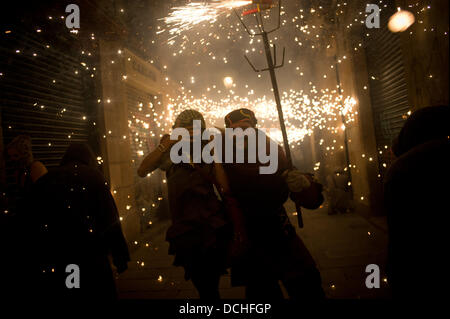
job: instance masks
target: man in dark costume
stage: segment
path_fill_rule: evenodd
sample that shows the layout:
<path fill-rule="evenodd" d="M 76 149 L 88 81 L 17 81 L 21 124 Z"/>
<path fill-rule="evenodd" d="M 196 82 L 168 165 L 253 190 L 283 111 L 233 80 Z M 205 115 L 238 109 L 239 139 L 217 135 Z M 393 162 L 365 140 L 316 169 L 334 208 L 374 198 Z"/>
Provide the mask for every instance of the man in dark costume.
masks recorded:
<path fill-rule="evenodd" d="M 441 290 L 449 285 L 443 272 L 447 263 L 445 252 L 448 248 L 448 224 L 441 221 L 443 216 L 449 211 L 447 198 L 450 193 L 449 181 L 450 175 L 450 106 L 436 106 L 426 107 L 415 112 L 409 117 L 394 144 L 393 151 L 397 158 L 387 172 L 384 185 L 385 205 L 389 229 L 388 260 L 388 281 L 394 299 L 412 300 L 417 299 L 421 301 L 428 298 L 442 297 Z"/>
<path fill-rule="evenodd" d="M 41 178 L 34 186 L 32 195 L 34 206 L 29 209 L 28 220 L 31 226 L 30 244 L 34 249 L 33 253 L 36 259 L 32 275 L 37 279 L 36 288 L 41 298 L 56 298 L 90 300 L 114 300 L 117 296 L 112 268 L 108 257 L 111 255 L 113 263 L 119 273 L 125 271 L 130 260 L 128 247 L 123 235 L 117 209 L 109 187 L 102 174 L 96 167 L 95 157 L 89 147 L 83 144 L 72 144 L 67 151 L 59 167 Z M 80 288 L 68 289 L 66 282 L 69 273 L 65 272 L 68 265 L 75 265 L 79 267 Z"/>
<path fill-rule="evenodd" d="M 262 163 L 247 163 L 247 156 L 243 164 L 236 163 L 223 165 L 227 175 L 232 193 L 237 200 L 244 215 L 246 229 L 250 247 L 247 255 L 232 266 L 232 285 L 245 285 L 247 298 L 254 299 L 282 299 L 282 292 L 278 282 L 281 280 L 291 299 L 320 299 L 324 297 L 320 274 L 311 255 L 297 234 L 287 215 L 284 205 L 292 188 L 300 194 L 302 189 L 308 188 L 309 180 L 304 176 L 300 176 L 298 171 L 291 171 L 282 148 L 278 146 L 278 171 L 274 174 L 262 175 L 259 171 Z M 255 129 L 257 121 L 253 112 L 247 109 L 241 109 L 232 112 L 225 117 L 225 123 L 227 128 Z M 267 151 L 270 143 L 275 143 L 267 137 Z M 265 134 L 257 129 L 257 134 Z"/>

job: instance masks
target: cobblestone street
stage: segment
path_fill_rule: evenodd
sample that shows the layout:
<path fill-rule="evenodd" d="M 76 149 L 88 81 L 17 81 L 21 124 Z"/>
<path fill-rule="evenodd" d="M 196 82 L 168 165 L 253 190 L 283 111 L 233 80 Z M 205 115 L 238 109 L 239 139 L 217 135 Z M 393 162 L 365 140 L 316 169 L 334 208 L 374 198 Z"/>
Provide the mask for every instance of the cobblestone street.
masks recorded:
<path fill-rule="evenodd" d="M 384 217 L 379 217 L 368 220 L 355 213 L 351 213 L 328 216 L 326 208 L 316 211 L 304 211 L 305 228 L 297 231 L 314 257 L 321 272 L 324 289 L 328 298 L 386 298 L 390 295 L 386 283 L 383 279 L 380 289 L 368 289 L 365 285 L 366 274 L 365 269 L 368 264 L 379 264 L 384 280 L 387 241 L 386 224 Z M 194 299 L 199 297 L 192 283 L 184 281 L 184 272 L 182 268 L 172 266 L 173 256 L 168 256 L 168 243 L 163 239 L 170 222 L 165 222 L 150 230 L 146 236 L 146 240 L 137 243 L 138 247 L 132 255 L 132 261 L 128 270 L 118 278 L 117 283 L 121 299 Z M 231 288 L 229 275 L 221 278 L 221 297 L 225 299 L 239 299 L 244 298 L 244 289 L 240 287 L 236 288 Z M 296 217 L 291 213 L 295 210 L 289 201 L 286 206 L 293 224 L 297 224 Z"/>

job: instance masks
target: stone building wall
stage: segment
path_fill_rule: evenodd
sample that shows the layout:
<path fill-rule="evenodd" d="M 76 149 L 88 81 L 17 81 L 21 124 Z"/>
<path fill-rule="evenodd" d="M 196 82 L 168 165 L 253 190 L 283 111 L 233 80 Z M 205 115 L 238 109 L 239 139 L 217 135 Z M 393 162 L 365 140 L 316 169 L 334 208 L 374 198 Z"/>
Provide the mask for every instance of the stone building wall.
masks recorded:
<path fill-rule="evenodd" d="M 100 114 L 102 129 L 105 133 L 101 142 L 105 153 L 104 159 L 105 163 L 105 175 L 109 177 L 111 189 L 117 204 L 125 234 L 129 242 L 135 242 L 144 230 L 143 223 L 143 215 L 148 215 L 149 211 L 160 205 L 159 201 L 167 198 L 165 186 L 163 182 L 164 177 L 162 173 L 157 172 L 146 178 L 152 178 L 152 182 L 144 184 L 144 192 L 154 193 L 157 187 L 159 191 L 154 202 L 146 202 L 146 206 L 137 198 L 143 189 L 137 191 L 136 174 L 136 168 L 147 152 L 157 145 L 160 136 L 156 134 L 142 142 L 143 150 L 136 156 L 134 137 L 130 133 L 130 114 L 129 95 L 131 89 L 155 98 L 154 109 L 148 112 L 161 114 L 167 106 L 170 87 L 165 83 L 159 70 L 155 67 L 129 50 L 119 46 L 118 42 L 111 40 L 100 40 L 99 46 L 100 50 L 101 88 L 100 106 L 102 110 Z M 146 223 L 151 225 L 151 220 L 147 219 Z"/>

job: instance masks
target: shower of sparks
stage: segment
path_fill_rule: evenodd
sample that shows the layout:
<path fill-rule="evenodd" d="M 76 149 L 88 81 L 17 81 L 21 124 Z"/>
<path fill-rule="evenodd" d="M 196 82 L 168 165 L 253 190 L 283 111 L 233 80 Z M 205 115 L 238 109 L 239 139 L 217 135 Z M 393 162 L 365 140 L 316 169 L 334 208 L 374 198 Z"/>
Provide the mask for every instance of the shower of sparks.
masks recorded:
<path fill-rule="evenodd" d="M 232 10 L 249 5 L 254 1 L 215 1 L 193 1 L 184 6 L 174 7 L 155 29 L 157 41 L 153 41 L 155 51 L 165 58 L 159 63 L 165 84 L 174 90 L 166 96 L 165 107 L 161 109 L 156 106 L 145 106 L 149 101 L 141 101 L 145 104 L 141 115 L 129 119 L 132 139 L 136 144 L 137 150 L 146 149 L 146 138 L 153 138 L 156 144 L 163 134 L 170 133 L 175 118 L 182 110 L 195 109 L 203 114 L 209 127 L 224 128 L 224 116 L 235 109 L 245 107 L 254 111 L 258 120 L 258 127 L 264 130 L 281 145 L 283 141 L 275 102 L 261 75 L 256 76 L 242 65 L 240 54 L 251 54 L 255 57 L 263 55 L 261 39 L 247 36 L 239 21 L 233 18 Z M 339 94 L 333 79 L 335 72 L 333 59 L 329 59 L 320 74 L 309 68 L 309 60 L 317 57 L 317 53 L 327 51 L 332 48 L 331 35 L 321 22 L 326 15 L 326 9 L 322 7 L 307 9 L 299 2 L 290 2 L 281 7 L 281 25 L 284 31 L 276 34 L 270 39 L 270 44 L 286 45 L 289 53 L 288 67 L 280 71 L 280 78 L 289 85 L 281 95 L 283 109 L 289 141 L 292 148 L 300 146 L 305 137 L 310 136 L 318 130 L 325 133 L 318 146 L 332 155 L 334 151 L 343 150 L 342 133 L 357 120 L 357 102 L 353 97 Z M 250 32 L 256 32 L 259 27 L 248 18 Z M 263 18 L 270 24 L 272 19 L 270 11 L 263 13 Z M 338 57 L 338 63 L 345 63 L 346 57 Z M 364 15 L 362 10 L 357 19 L 363 21 Z M 225 80 L 229 75 L 233 75 L 233 84 L 229 79 Z M 232 72 L 239 69 L 239 75 Z"/>
<path fill-rule="evenodd" d="M 343 114 L 346 124 L 354 122 L 356 113 L 354 109 L 356 102 L 353 98 L 340 96 L 323 91 L 321 96 L 310 97 L 302 92 L 291 91 L 283 93 L 282 98 L 283 109 L 289 138 L 291 143 L 300 143 L 306 135 L 311 135 L 315 129 L 326 130 L 336 133 L 343 128 L 337 124 Z M 202 113 L 209 126 L 224 127 L 223 119 L 229 112 L 241 108 L 247 108 L 252 109 L 259 120 L 259 127 L 269 131 L 267 133 L 279 143 L 283 142 L 281 131 L 279 128 L 278 116 L 275 101 L 264 97 L 253 100 L 237 96 L 229 97 L 217 101 L 209 99 L 205 96 L 199 99 L 191 98 L 181 95 L 169 105 L 170 115 L 166 120 L 170 123 L 174 122 L 175 116 L 185 109 L 195 109 Z"/>
<path fill-rule="evenodd" d="M 281 145 L 283 141 L 282 134 L 279 125 L 275 101 L 264 97 L 252 100 L 247 97 L 231 96 L 217 100 L 212 100 L 204 95 L 200 98 L 196 98 L 182 94 L 176 98 L 170 99 L 170 103 L 162 113 L 156 113 L 151 102 L 143 112 L 148 114 L 139 118 L 134 116 L 129 121 L 132 139 L 136 142 L 138 149 L 143 149 L 147 136 L 159 138 L 165 133 L 169 133 L 173 122 L 179 113 L 187 109 L 195 109 L 203 114 L 209 127 L 224 128 L 224 116 L 235 109 L 246 107 L 253 110 L 258 120 L 258 127 L 265 130 L 267 134 Z M 311 135 L 315 130 L 322 130 L 334 135 L 344 130 L 346 125 L 350 125 L 355 119 L 358 113 L 355 109 L 356 103 L 355 98 L 336 95 L 335 91 L 322 90 L 320 95 L 309 96 L 302 91 L 299 92 L 292 90 L 281 95 L 289 141 L 292 146 L 300 145 L 304 138 Z M 340 121 L 343 115 L 345 125 Z"/>
<path fill-rule="evenodd" d="M 219 16 L 229 12 L 230 10 L 248 5 L 252 3 L 252 1 L 221 0 L 208 3 L 204 1 L 198 2 L 191 2 L 184 6 L 176 7 L 172 8 L 172 11 L 169 16 L 163 19 L 169 29 L 168 32 L 175 37 L 185 31 L 187 31 L 199 24 L 205 22 L 215 23 Z M 165 29 L 158 32 L 161 33 L 165 31 Z"/>
<path fill-rule="evenodd" d="M 191 66 L 190 74 L 184 74 L 185 80 L 177 81 L 182 93 L 169 98 L 170 104 L 158 114 L 154 114 L 154 123 L 148 123 L 148 117 L 141 123 L 133 121 L 133 125 L 143 125 L 150 128 L 150 137 L 160 137 L 163 132 L 169 132 L 176 116 L 185 109 L 196 109 L 202 113 L 209 126 L 224 127 L 224 116 L 230 112 L 241 107 L 252 109 L 257 116 L 260 128 L 268 130 L 268 134 L 281 144 L 282 138 L 276 105 L 270 92 L 261 95 L 261 85 L 256 83 L 248 85 L 248 78 L 233 76 L 234 84 L 222 77 L 223 83 L 212 82 L 205 83 L 206 74 L 211 70 L 207 65 L 217 70 L 217 75 L 222 72 L 220 68 L 225 68 L 226 72 L 236 65 L 236 58 L 230 55 L 239 52 L 256 55 L 261 53 L 262 44 L 259 39 L 245 36 L 245 32 L 239 22 L 232 18 L 232 10 L 249 5 L 254 1 L 195 1 L 186 5 L 172 8 L 168 16 L 162 20 L 163 25 L 158 26 L 156 31 L 161 43 L 169 44 L 165 49 L 166 62 L 171 70 L 164 66 L 163 71 L 177 73 L 177 67 L 172 66 L 179 61 Z M 318 89 L 311 81 L 306 80 L 307 72 L 304 56 L 299 55 L 295 61 L 288 60 L 293 78 L 302 82 L 306 90 L 291 89 L 283 93 L 281 97 L 289 141 L 293 147 L 300 144 L 305 137 L 312 135 L 316 129 L 329 132 L 332 136 L 343 131 L 354 122 L 357 114 L 355 98 L 339 95 L 336 89 Z M 291 52 L 296 52 L 299 47 L 310 52 L 314 55 L 314 51 L 330 47 L 326 30 L 320 25 L 310 24 L 312 16 L 324 14 L 324 8 L 305 10 L 297 2 L 281 8 L 281 24 L 286 30 L 269 41 L 273 44 L 286 44 L 291 48 Z M 257 31 L 258 25 L 249 23 L 250 32 Z M 165 77 L 166 84 L 178 85 L 171 78 Z M 270 23 L 271 13 L 266 13 L 262 16 Z M 333 65 L 329 70 L 332 75 L 335 71 Z M 330 74 L 319 76 L 327 80 Z M 221 89 L 221 84 L 225 86 L 226 90 Z M 339 63 L 347 58 L 342 57 Z"/>

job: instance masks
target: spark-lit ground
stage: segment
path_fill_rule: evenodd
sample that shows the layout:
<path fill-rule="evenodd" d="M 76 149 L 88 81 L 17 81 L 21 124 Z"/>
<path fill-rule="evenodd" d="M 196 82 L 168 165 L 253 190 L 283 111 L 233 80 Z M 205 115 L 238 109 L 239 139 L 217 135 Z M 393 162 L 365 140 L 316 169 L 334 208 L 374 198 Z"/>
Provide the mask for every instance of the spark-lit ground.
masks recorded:
<path fill-rule="evenodd" d="M 328 216 L 326 207 L 317 211 L 304 213 L 305 228 L 297 231 L 315 258 L 322 276 L 324 289 L 328 298 L 385 298 L 389 296 L 388 284 L 383 281 L 381 289 L 367 289 L 365 285 L 365 267 L 370 264 L 384 265 L 386 258 L 387 237 L 385 219 L 380 217 L 367 220 L 357 213 L 351 213 Z M 198 298 L 197 292 L 191 282 L 185 282 L 182 268 L 172 266 L 173 257 L 168 255 L 168 243 L 163 239 L 170 222 L 164 222 L 160 224 L 156 223 L 155 228 L 148 233 L 147 240 L 140 243 L 132 255 L 132 260 L 129 270 L 119 277 L 117 281 L 120 297 L 124 299 L 194 299 Z M 229 276 L 223 276 L 221 282 L 220 288 L 221 297 L 225 299 L 239 299 L 244 298 L 244 288 L 231 288 Z M 292 203 L 288 202 L 286 206 L 289 212 L 293 211 Z M 290 214 L 292 222 L 296 225 L 296 217 Z"/>

